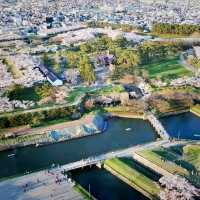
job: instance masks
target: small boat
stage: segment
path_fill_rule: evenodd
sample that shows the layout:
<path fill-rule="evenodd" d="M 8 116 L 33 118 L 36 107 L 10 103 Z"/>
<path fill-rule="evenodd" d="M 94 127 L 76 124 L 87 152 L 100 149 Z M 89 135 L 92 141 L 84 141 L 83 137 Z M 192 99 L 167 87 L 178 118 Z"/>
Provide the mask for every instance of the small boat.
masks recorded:
<path fill-rule="evenodd" d="M 8 157 L 14 157 L 16 155 L 14 154 L 9 154 Z"/>
<path fill-rule="evenodd" d="M 194 134 L 195 137 L 200 137 L 200 134 Z"/>
<path fill-rule="evenodd" d="M 127 131 L 131 131 L 133 129 L 129 128 L 124 129 Z"/>
<path fill-rule="evenodd" d="M 40 146 L 39 142 L 38 144 L 37 142 L 35 145 L 36 148 Z"/>

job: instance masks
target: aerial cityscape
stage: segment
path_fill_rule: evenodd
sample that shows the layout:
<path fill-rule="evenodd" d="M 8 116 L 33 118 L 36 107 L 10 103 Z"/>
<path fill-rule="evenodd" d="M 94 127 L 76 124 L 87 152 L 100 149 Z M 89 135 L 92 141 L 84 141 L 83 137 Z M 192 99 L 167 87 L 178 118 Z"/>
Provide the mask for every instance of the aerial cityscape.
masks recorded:
<path fill-rule="evenodd" d="M 200 200 L 200 0 L 41 0 L 0 0 L 0 200 L 163 200 Z"/>

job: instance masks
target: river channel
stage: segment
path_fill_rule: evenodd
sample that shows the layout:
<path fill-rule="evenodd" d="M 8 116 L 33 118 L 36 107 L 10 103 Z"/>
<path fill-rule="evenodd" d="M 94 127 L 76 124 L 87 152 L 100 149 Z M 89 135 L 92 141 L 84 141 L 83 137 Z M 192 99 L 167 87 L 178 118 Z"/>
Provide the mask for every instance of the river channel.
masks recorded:
<path fill-rule="evenodd" d="M 157 135 L 151 125 L 146 121 L 138 119 L 114 118 L 108 121 L 108 129 L 103 133 L 96 135 L 55 144 L 39 147 L 37 148 L 33 146 L 26 147 L 8 151 L 0 152 L 0 177 L 4 177 L 11 176 L 41 169 L 46 168 L 52 165 L 53 163 L 61 165 L 80 160 L 88 157 L 102 154 L 108 152 L 127 148 L 139 144 L 155 141 L 157 137 Z M 14 153 L 17 155 L 14 157 L 8 157 L 8 155 Z"/>

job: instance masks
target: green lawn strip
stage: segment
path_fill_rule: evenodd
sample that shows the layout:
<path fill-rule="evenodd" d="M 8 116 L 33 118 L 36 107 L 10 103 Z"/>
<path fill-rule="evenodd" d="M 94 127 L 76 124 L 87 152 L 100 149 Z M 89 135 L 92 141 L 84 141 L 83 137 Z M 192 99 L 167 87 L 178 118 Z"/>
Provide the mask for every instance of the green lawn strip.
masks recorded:
<path fill-rule="evenodd" d="M 154 79 L 158 76 L 162 78 L 172 79 L 174 78 L 178 78 L 184 76 L 191 76 L 192 74 L 192 72 L 186 69 L 183 65 L 179 64 L 178 59 L 179 58 L 174 58 L 167 61 L 166 60 L 161 62 L 151 64 L 143 66 L 144 69 L 149 73 L 149 77 L 152 79 Z"/>
<path fill-rule="evenodd" d="M 118 173 L 125 178 L 130 181 L 133 185 L 134 187 L 134 184 L 140 188 L 141 188 L 153 196 L 158 196 L 159 192 L 160 192 L 160 188 L 158 184 L 142 174 L 119 159 L 115 158 L 114 159 L 108 160 L 106 160 L 104 164 L 111 168 L 113 170 Z"/>
<path fill-rule="evenodd" d="M 162 168 L 171 173 L 174 174 L 178 173 L 179 174 L 185 176 L 189 175 L 189 172 L 185 169 L 183 167 L 179 166 L 173 162 L 176 160 L 174 156 L 175 155 L 171 153 L 166 151 L 164 152 L 160 150 L 162 149 L 154 149 L 152 150 L 145 150 L 137 152 L 138 154 L 148 160 Z"/>
<path fill-rule="evenodd" d="M 85 198 L 83 199 L 90 200 L 96 200 L 87 190 L 83 188 L 80 184 L 76 183 L 74 187 L 75 190 L 81 194 L 83 194 L 81 195 Z"/>

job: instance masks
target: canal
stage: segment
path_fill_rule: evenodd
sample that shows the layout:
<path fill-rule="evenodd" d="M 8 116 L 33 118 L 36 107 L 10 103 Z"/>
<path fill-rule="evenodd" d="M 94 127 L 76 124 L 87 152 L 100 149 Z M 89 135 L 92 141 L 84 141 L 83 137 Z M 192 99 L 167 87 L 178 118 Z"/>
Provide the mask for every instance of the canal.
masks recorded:
<path fill-rule="evenodd" d="M 172 138 L 176 138 L 185 139 L 196 140 L 200 140 L 200 117 L 199 117 L 194 114 L 190 112 L 186 112 L 188 113 L 179 114 L 161 118 L 160 120 L 163 125 Z"/>
<path fill-rule="evenodd" d="M 127 184 L 123 182 L 115 176 L 113 175 L 109 172 L 104 169 L 99 169 L 96 167 L 91 167 L 93 168 L 88 168 L 81 170 L 76 170 L 72 172 L 72 176 L 75 181 L 88 191 L 96 198 L 99 200 L 123 200 L 121 199 L 128 200 L 146 200 L 148 199 L 136 190 Z"/>
<path fill-rule="evenodd" d="M 142 144 L 147 142 L 156 141 L 157 135 L 151 125 L 146 121 L 138 119 L 114 118 L 109 120 L 108 129 L 104 133 L 92 136 L 87 137 L 64 142 L 45 146 L 37 148 L 33 146 L 26 147 L 8 151 L 0 152 L 0 177 L 4 177 L 11 176 L 24 173 L 27 171 L 33 171 L 49 167 L 54 163 L 62 165 L 89 157 L 99 155 L 108 152 L 127 148 L 138 144 Z M 8 157 L 8 155 L 14 153 L 17 155 L 14 157 Z"/>

